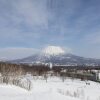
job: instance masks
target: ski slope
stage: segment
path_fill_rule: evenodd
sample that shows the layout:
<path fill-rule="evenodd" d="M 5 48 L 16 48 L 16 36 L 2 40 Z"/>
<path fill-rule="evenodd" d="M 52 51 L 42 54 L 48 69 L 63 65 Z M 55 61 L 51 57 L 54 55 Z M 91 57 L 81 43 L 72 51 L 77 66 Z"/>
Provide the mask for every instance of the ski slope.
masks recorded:
<path fill-rule="evenodd" d="M 88 83 L 87 86 L 85 81 L 76 80 L 66 79 L 65 83 L 64 81 L 63 83 L 61 79 L 54 77 L 56 78 L 49 78 L 47 82 L 45 81 L 47 80 L 40 79 L 36 80 L 32 80 L 32 89 L 29 91 L 26 90 L 16 86 L 8 85 L 3 85 L 5 84 L 0 85 L 0 100 L 100 100 L 100 84 L 98 83 L 93 82 L 89 81 L 86 83 Z"/>

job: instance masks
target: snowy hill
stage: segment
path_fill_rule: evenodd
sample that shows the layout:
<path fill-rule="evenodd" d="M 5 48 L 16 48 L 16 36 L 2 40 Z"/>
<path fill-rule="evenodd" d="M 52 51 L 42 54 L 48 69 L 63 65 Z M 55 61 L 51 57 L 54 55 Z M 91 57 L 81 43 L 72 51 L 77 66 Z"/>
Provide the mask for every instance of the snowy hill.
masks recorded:
<path fill-rule="evenodd" d="M 53 78 L 49 78 L 47 83 L 45 80 L 44 80 L 40 78 L 41 79 L 36 80 L 32 79 L 32 83 L 33 87 L 30 91 L 27 91 L 23 89 L 16 86 L 10 85 L 0 85 L 0 100 L 100 100 L 100 84 L 98 83 L 93 82 L 89 81 L 87 82 L 91 84 L 87 86 L 85 81 L 76 80 L 66 79 L 66 80 L 64 83 L 60 78 L 54 77 Z"/>
<path fill-rule="evenodd" d="M 45 48 L 42 50 L 42 53 L 45 55 L 58 55 L 66 53 L 65 52 L 61 47 L 57 46 L 49 46 Z"/>
<path fill-rule="evenodd" d="M 43 63 L 51 63 L 55 65 L 85 65 L 89 66 L 100 65 L 100 59 L 98 59 L 86 58 L 74 55 L 67 52 L 65 52 L 67 51 L 61 48 L 62 47 L 53 46 L 49 46 L 47 47 L 42 50 L 41 51 L 40 53 L 36 54 L 33 55 L 23 59 L 21 59 L 10 61 L 13 63 L 25 63 L 32 64 L 36 63 L 34 64 Z"/>

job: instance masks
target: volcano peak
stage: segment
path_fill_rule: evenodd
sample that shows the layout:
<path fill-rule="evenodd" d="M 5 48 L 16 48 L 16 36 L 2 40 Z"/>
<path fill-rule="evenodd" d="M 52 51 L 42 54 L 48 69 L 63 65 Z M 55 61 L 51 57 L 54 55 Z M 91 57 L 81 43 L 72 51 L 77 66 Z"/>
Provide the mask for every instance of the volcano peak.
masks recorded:
<path fill-rule="evenodd" d="M 57 46 L 49 46 L 45 47 L 42 51 L 42 53 L 50 55 L 55 55 L 64 54 L 65 53 L 65 49 L 64 51 L 61 47 Z"/>

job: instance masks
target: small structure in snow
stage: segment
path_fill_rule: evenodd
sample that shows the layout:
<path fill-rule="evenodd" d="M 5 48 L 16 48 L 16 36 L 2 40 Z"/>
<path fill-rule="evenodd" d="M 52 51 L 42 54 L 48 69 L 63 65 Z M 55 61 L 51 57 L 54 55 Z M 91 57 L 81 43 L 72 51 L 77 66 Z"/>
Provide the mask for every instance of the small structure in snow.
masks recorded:
<path fill-rule="evenodd" d="M 52 63 L 49 63 L 49 67 L 51 70 L 53 66 Z"/>

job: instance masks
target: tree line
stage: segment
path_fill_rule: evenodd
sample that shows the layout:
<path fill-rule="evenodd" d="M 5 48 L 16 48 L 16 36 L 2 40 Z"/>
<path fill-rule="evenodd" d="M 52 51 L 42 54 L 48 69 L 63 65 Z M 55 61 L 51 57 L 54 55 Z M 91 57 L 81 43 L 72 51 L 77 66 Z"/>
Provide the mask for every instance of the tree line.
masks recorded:
<path fill-rule="evenodd" d="M 57 76 L 61 78 L 63 82 L 66 78 L 67 77 L 71 77 L 72 79 L 76 78 L 80 78 L 82 80 L 90 79 L 93 80 L 95 79 L 95 74 L 91 72 L 88 72 L 88 70 L 84 69 L 80 71 L 85 72 L 85 74 L 81 74 L 76 72 L 80 69 L 77 70 L 75 66 L 69 67 L 68 68 L 64 66 L 65 67 L 57 66 L 53 66 L 51 69 L 49 65 L 31 65 L 31 66 L 27 64 L 14 64 L 2 62 L 0 62 L 0 81 L 1 83 L 12 84 L 17 85 L 21 87 L 25 88 L 25 85 L 26 87 L 27 89 L 27 86 L 29 90 L 31 86 L 30 87 L 31 83 L 29 79 L 26 79 L 26 80 L 28 84 L 29 85 L 26 85 L 23 83 L 21 82 L 24 77 L 25 79 L 25 75 L 30 74 L 33 76 L 43 76 L 43 77 L 46 81 L 47 82 L 48 77 L 51 76 Z M 90 75 L 91 73 L 92 75 L 92 76 Z M 80 68 L 79 66 L 78 68 Z M 88 73 L 90 74 L 87 74 Z"/>

